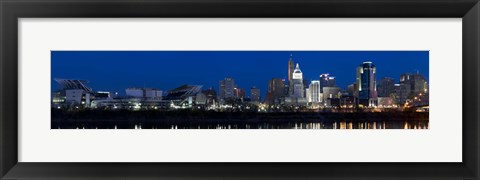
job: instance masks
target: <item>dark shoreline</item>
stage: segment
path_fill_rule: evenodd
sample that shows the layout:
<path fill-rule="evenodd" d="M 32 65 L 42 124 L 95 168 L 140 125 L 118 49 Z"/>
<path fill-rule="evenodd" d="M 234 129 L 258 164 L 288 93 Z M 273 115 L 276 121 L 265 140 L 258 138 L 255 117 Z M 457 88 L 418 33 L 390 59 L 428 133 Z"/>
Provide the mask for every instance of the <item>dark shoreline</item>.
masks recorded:
<path fill-rule="evenodd" d="M 89 129 L 111 129 L 115 127 L 121 129 L 132 129 L 138 125 L 148 128 L 169 129 L 173 126 L 177 126 L 188 129 L 195 127 L 205 129 L 217 126 L 228 126 L 232 125 L 239 129 L 251 129 L 247 127 L 253 126 L 252 128 L 273 126 L 281 129 L 293 126 L 293 124 L 317 123 L 321 123 L 329 125 L 337 122 L 356 123 L 354 124 L 379 122 L 384 123 L 395 124 L 395 127 L 400 126 L 396 124 L 407 122 L 414 123 L 428 123 L 429 117 L 428 112 L 329 112 L 284 112 L 268 113 L 246 112 L 223 112 L 182 110 L 176 111 L 164 111 L 146 110 L 140 111 L 118 110 L 81 110 L 71 111 L 52 109 L 52 119 L 51 128 L 74 129 L 78 127 Z"/>

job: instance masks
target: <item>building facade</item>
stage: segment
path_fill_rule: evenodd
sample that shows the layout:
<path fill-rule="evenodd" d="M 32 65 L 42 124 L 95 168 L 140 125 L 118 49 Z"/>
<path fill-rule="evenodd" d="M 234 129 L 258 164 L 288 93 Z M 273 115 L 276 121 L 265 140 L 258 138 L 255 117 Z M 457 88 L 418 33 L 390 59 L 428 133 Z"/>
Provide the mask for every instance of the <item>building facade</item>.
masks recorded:
<path fill-rule="evenodd" d="M 255 87 L 252 87 L 250 90 L 250 97 L 251 101 L 255 102 L 259 102 L 261 101 L 260 96 L 260 89 Z"/>
<path fill-rule="evenodd" d="M 153 88 L 127 88 L 125 89 L 126 95 L 127 97 L 132 98 L 153 99 L 160 100 L 161 100 L 163 95 L 163 91 Z"/>
<path fill-rule="evenodd" d="M 413 98 L 413 97 L 418 95 L 422 93 L 424 94 L 427 93 L 428 89 L 428 85 L 426 80 L 423 75 L 422 75 L 417 72 L 417 74 L 409 74 L 411 73 L 402 74 L 400 77 L 400 83 L 402 84 L 406 84 L 410 86 L 410 91 L 409 98 Z"/>
<path fill-rule="evenodd" d="M 205 95 L 206 97 L 206 104 L 210 106 L 215 106 L 217 101 L 217 95 L 216 91 L 212 88 L 206 90 L 203 90 L 201 93 Z"/>
<path fill-rule="evenodd" d="M 411 93 L 411 88 L 409 84 L 401 83 L 399 84 L 394 84 L 394 92 L 393 97 L 395 104 L 402 105 L 407 101 L 408 97 Z"/>
<path fill-rule="evenodd" d="M 230 98 L 234 98 L 235 96 L 235 82 L 233 78 L 227 77 L 223 79 L 225 80 L 221 80 L 219 84 L 220 84 L 219 91 L 219 98 L 223 100 L 226 99 Z"/>
<path fill-rule="evenodd" d="M 369 62 L 363 62 L 358 68 L 357 66 L 356 79 L 356 83 L 358 86 L 358 90 L 357 88 L 358 94 L 357 98 L 358 100 L 358 104 L 363 106 L 366 107 L 373 107 L 377 105 L 377 99 L 376 78 L 376 67 L 373 63 L 368 61 Z"/>
<path fill-rule="evenodd" d="M 285 85 L 285 83 L 283 79 L 279 78 L 271 78 L 273 79 L 269 80 L 267 95 L 266 100 L 268 104 L 281 104 L 285 96 L 285 91 L 288 90 Z"/>
<path fill-rule="evenodd" d="M 247 96 L 246 95 L 245 89 L 237 87 L 235 87 L 234 90 L 234 97 L 237 99 L 243 99 Z"/>
<path fill-rule="evenodd" d="M 311 81 L 311 82 L 308 89 L 309 89 L 309 93 L 308 102 L 310 102 L 317 103 L 322 102 L 321 95 L 321 88 L 320 81 Z"/>
<path fill-rule="evenodd" d="M 288 62 L 288 89 L 287 94 L 290 95 L 293 93 L 293 84 L 292 86 L 293 79 L 294 67 L 294 63 L 293 58 L 291 53 L 290 58 Z"/>
<path fill-rule="evenodd" d="M 388 77 L 384 77 L 378 81 L 377 87 L 378 97 L 389 97 L 394 93 L 395 89 L 395 82 L 393 78 Z"/>
<path fill-rule="evenodd" d="M 338 87 L 324 87 L 323 90 L 323 100 L 321 101 L 326 102 L 327 102 L 332 99 L 337 99 L 342 95 L 340 91 L 340 88 Z"/>
<path fill-rule="evenodd" d="M 297 63 L 293 73 L 291 86 L 293 86 L 293 91 L 290 96 L 290 97 L 297 98 L 304 98 L 305 96 L 303 80 L 303 74 L 299 67 L 299 64 Z"/>
<path fill-rule="evenodd" d="M 323 87 L 335 87 L 336 85 L 336 78 L 331 76 L 328 74 L 321 74 L 320 77 L 320 81 L 319 79 L 320 85 L 321 93 L 323 93 Z"/>

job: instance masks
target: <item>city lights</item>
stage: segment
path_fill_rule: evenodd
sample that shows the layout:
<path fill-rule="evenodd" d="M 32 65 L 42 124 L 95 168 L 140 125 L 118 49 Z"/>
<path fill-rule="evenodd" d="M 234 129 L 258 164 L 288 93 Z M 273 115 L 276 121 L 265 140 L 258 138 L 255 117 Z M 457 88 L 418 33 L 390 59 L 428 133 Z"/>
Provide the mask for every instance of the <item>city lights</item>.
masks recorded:
<path fill-rule="evenodd" d="M 89 81 L 83 80 L 55 79 L 63 88 L 53 94 L 52 104 L 60 110 L 63 106 L 67 109 L 72 107 L 76 109 L 85 108 L 116 109 L 149 110 L 166 110 L 189 109 L 223 111 L 285 112 L 292 111 L 321 111 L 338 109 L 348 111 L 352 109 L 368 109 L 372 108 L 406 110 L 412 107 L 424 110 L 422 107 L 428 106 L 428 86 L 424 77 L 418 73 L 414 74 L 405 73 L 400 75 L 400 82 L 396 83 L 393 78 L 385 77 L 377 81 L 377 67 L 373 61 L 367 61 L 357 66 L 356 75 L 352 69 L 352 75 L 355 74 L 356 81 L 345 89 L 336 86 L 336 78 L 329 73 L 320 73 L 318 80 L 305 81 L 299 63 L 295 63 L 291 54 L 288 64 L 288 79 L 272 78 L 268 83 L 268 88 L 262 101 L 260 89 L 255 87 L 250 88 L 250 96 L 246 94 L 245 89 L 237 85 L 234 78 L 228 77 L 220 80 L 218 94 L 214 89 L 202 90 L 202 85 L 182 85 L 177 88 L 167 91 L 166 96 L 162 90 L 154 88 L 125 88 L 126 95 L 121 97 L 118 92 L 104 91 L 94 91 L 85 85 Z"/>
<path fill-rule="evenodd" d="M 52 115 L 52 127 L 66 129 L 82 128 L 101 129 L 106 127 L 110 129 L 212 129 L 275 129 L 291 128 L 300 129 L 387 129 L 398 122 L 389 123 L 390 120 L 399 119 L 397 129 L 409 128 L 428 129 L 429 95 L 427 78 L 418 72 L 414 73 L 399 71 L 387 75 L 377 74 L 393 68 L 379 62 L 374 58 L 357 59 L 354 64 L 338 66 L 343 71 L 327 71 L 325 67 L 311 67 L 311 61 L 295 57 L 293 53 L 278 62 L 281 66 L 271 65 L 272 71 L 264 72 L 280 72 L 276 74 L 264 73 L 258 82 L 254 73 L 246 76 L 252 78 L 250 82 L 233 68 L 229 67 L 213 72 L 188 76 L 188 80 L 175 79 L 175 75 L 161 78 L 157 81 L 170 81 L 175 83 L 170 86 L 153 83 L 144 83 L 140 81 L 149 81 L 150 77 L 137 81 L 129 81 L 115 90 L 96 82 L 97 79 L 84 80 L 55 78 L 51 82 L 57 82 L 59 88 L 52 91 L 51 105 Z M 412 117 L 422 123 L 403 122 L 404 119 Z M 197 76 L 208 76 L 209 80 L 196 80 Z M 88 86 L 89 80 L 92 80 L 92 87 Z M 190 74 L 183 72 L 186 77 Z M 64 125 L 67 121 L 71 124 Z M 182 84 L 186 82 L 194 84 Z"/>

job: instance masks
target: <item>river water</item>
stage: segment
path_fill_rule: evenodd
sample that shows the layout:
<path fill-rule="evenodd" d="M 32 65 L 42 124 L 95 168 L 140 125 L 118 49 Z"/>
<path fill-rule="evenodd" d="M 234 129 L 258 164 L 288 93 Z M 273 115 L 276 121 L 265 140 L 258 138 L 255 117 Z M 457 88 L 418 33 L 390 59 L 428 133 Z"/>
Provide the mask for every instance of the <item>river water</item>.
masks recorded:
<path fill-rule="evenodd" d="M 402 121 L 398 120 L 390 121 L 377 121 L 340 121 L 318 122 L 261 122 L 257 123 L 247 122 L 239 122 L 201 123 L 196 122 L 182 123 L 171 123 L 157 122 L 141 123 L 119 122 L 112 121 L 108 122 L 88 123 L 83 122 L 64 124 L 52 124 L 52 129 L 429 129 L 429 120 Z"/>

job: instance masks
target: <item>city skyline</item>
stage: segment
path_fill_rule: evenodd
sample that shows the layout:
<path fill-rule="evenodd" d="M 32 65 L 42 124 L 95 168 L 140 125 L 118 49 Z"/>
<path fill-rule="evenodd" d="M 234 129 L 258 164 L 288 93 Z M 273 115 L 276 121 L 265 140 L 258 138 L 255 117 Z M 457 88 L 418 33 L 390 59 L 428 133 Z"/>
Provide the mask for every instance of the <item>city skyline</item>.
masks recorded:
<path fill-rule="evenodd" d="M 423 51 L 371 51 L 367 52 L 353 51 L 342 52 L 332 51 L 306 51 L 296 52 L 272 51 L 185 51 L 151 52 L 147 51 L 107 52 L 74 52 L 54 51 L 52 55 L 52 78 L 60 88 L 52 88 L 51 101 L 52 121 L 51 128 L 124 129 L 311 129 L 428 129 L 429 98 L 428 75 L 428 51 Z M 415 69 L 414 74 L 407 69 Z M 71 78 L 75 75 L 82 78 Z"/>
<path fill-rule="evenodd" d="M 265 99 L 269 81 L 273 78 L 285 79 L 288 83 L 288 62 L 290 58 L 300 65 L 304 79 L 308 80 L 308 85 L 313 81 L 320 80 L 320 74 L 328 74 L 336 78 L 336 85 L 345 91 L 348 85 L 356 82 L 355 73 L 357 66 L 366 61 L 373 61 L 379 69 L 376 80 L 386 77 L 392 78 L 398 83 L 401 74 L 421 72 L 428 82 L 428 51 L 52 51 L 52 78 L 74 78 L 89 80 L 89 86 L 99 90 L 117 91 L 121 94 L 125 94 L 125 88 L 132 87 L 148 87 L 161 89 L 165 92 L 182 84 L 188 84 L 203 85 L 204 89 L 212 87 L 218 92 L 219 88 L 219 81 L 227 77 L 233 78 L 237 86 L 244 89 L 249 97 L 251 87 L 259 87 L 261 99 Z M 52 81 L 52 92 L 59 87 Z M 185 63 L 192 63 L 192 66 L 186 66 Z M 399 64 L 399 59 L 403 59 Z"/>

